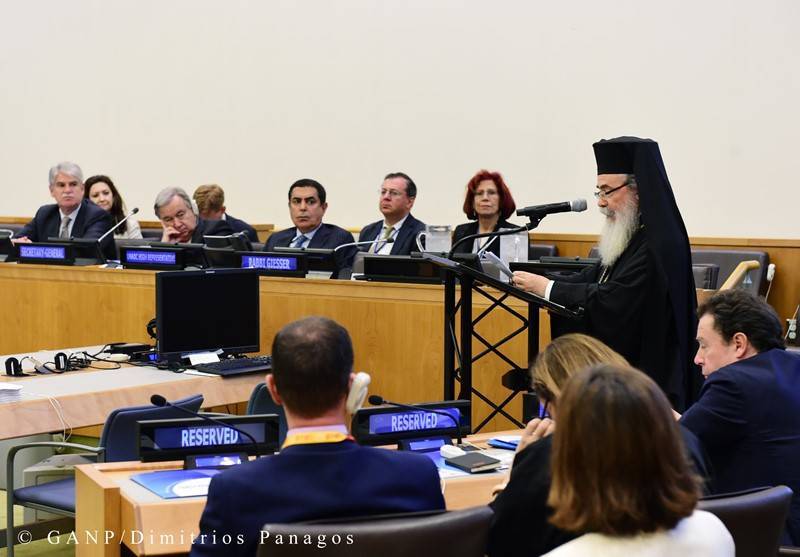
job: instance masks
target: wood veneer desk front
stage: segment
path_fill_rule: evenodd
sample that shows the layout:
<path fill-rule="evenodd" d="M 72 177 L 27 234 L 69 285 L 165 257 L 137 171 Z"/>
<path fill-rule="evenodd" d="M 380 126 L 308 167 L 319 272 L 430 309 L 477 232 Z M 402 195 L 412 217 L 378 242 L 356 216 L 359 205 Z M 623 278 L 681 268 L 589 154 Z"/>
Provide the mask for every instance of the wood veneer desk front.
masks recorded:
<path fill-rule="evenodd" d="M 275 333 L 288 322 L 310 315 L 323 315 L 338 321 L 350 331 L 355 349 L 355 368 L 372 374 L 371 392 L 402 403 L 441 400 L 443 393 L 443 286 L 310 279 L 262 278 L 260 282 L 261 323 L 260 339 L 262 352 L 268 353 Z M 4 328 L 0 340 L 0 354 L 17 353 L 67 346 L 84 346 L 118 341 L 149 342 L 144 326 L 155 314 L 154 271 L 14 264 L 0 264 L 0 305 L 3 309 Z M 501 384 L 501 377 L 510 366 L 493 353 L 473 365 L 473 385 L 496 402 L 503 400 L 510 394 Z M 503 338 L 520 323 L 504 312 L 495 311 L 477 325 L 476 331 L 491 342 Z M 505 344 L 503 349 L 515 362 L 524 364 L 527 357 L 526 338 L 522 335 Z M 476 398 L 473 402 L 473 424 L 489 413 L 489 406 Z M 488 424 L 486 431 L 506 429 L 515 426 L 504 418 L 497 418 Z M 488 308 L 489 301 L 474 295 L 474 316 Z M 507 304 L 523 315 L 527 315 L 527 305 L 511 299 Z M 507 409 L 513 415 L 521 417 L 521 403 L 519 397 Z M 190 303 L 213 304 L 213 300 L 186 300 Z M 477 342 L 473 342 L 476 353 L 484 347 Z"/>

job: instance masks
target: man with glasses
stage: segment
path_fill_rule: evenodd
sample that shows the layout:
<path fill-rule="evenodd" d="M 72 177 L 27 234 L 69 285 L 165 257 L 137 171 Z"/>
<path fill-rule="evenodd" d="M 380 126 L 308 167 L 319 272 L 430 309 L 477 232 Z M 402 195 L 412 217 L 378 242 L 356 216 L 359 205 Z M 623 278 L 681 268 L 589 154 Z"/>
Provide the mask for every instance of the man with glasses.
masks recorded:
<path fill-rule="evenodd" d="M 622 137 L 594 143 L 598 174 L 595 194 L 600 211 L 606 217 L 599 243 L 600 263 L 572 276 L 552 278 L 524 272 L 514 272 L 513 285 L 568 307 L 585 309 L 582 318 L 576 321 L 553 320 L 553 336 L 567 332 L 584 332 L 601 340 L 625 357 L 628 362 L 649 374 L 667 394 L 675 408 L 679 410 L 696 398 L 702 378 L 693 363 L 696 298 L 688 237 L 670 186 L 657 143 L 651 140 L 631 137 Z"/>
<path fill-rule="evenodd" d="M 83 238 L 94 239 L 99 238 L 114 226 L 114 222 L 109 213 L 84 198 L 83 170 L 76 164 L 71 162 L 62 162 L 52 167 L 49 172 L 49 191 L 56 203 L 42 206 L 31 221 L 26 224 L 15 236 L 13 243 L 43 242 L 51 238 Z M 115 249 L 113 238 L 110 234 L 103 242 L 102 248 L 106 257 L 114 258 Z"/>
<path fill-rule="evenodd" d="M 199 217 L 188 195 L 182 188 L 168 187 L 159 192 L 154 203 L 154 212 L 161 222 L 163 229 L 161 242 L 182 243 L 203 243 L 205 235 L 225 236 L 234 233 L 228 222 L 221 220 L 206 220 Z"/>
<path fill-rule="evenodd" d="M 410 213 L 415 201 L 417 190 L 416 186 L 409 176 L 401 172 L 387 174 L 379 191 L 379 208 L 384 217 L 382 221 L 369 224 L 362 229 L 359 238 L 359 242 L 376 241 L 372 244 L 361 246 L 361 251 L 380 254 L 403 255 L 409 255 L 416 246 L 416 236 L 425 229 L 425 224 L 413 217 Z M 386 242 L 390 237 L 393 242 Z"/>

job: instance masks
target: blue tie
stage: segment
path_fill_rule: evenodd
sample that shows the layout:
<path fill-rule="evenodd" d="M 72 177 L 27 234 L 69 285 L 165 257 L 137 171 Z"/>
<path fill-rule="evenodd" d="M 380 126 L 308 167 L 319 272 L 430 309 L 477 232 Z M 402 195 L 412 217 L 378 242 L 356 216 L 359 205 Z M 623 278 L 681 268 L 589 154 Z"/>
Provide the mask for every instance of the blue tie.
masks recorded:
<path fill-rule="evenodd" d="M 302 248 L 304 244 L 308 239 L 304 234 L 301 234 L 293 240 L 291 246 L 289 247 L 296 248 Z"/>

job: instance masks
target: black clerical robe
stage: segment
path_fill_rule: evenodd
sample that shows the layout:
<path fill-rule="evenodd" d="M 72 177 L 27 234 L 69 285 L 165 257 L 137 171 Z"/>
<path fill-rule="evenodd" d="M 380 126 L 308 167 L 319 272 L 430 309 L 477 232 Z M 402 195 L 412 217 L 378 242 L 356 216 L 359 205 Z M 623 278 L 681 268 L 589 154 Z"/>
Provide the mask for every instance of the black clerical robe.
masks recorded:
<path fill-rule="evenodd" d="M 584 316 L 578 321 L 553 318 L 553 337 L 570 332 L 582 332 L 602 341 L 626 358 L 631 365 L 645 372 L 659 384 L 677 409 L 683 408 L 685 403 L 684 366 L 677 337 L 675 320 L 670 301 L 666 275 L 659 261 L 648 247 L 647 230 L 643 225 L 633 236 L 628 246 L 611 268 L 593 265 L 574 275 L 564 277 L 550 276 L 555 282 L 550 293 L 550 300 L 570 308 L 584 307 Z"/>

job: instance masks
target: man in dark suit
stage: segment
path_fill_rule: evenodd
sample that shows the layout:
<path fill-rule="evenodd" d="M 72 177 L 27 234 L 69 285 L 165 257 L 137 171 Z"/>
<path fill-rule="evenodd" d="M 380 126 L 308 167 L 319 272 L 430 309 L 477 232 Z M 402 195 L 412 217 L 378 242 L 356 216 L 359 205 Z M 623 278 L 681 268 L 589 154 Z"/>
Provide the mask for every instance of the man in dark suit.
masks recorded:
<path fill-rule="evenodd" d="M 379 208 L 384 217 L 383 221 L 378 221 L 363 227 L 358 240 L 362 242 L 380 240 L 374 244 L 360 247 L 361 251 L 372 253 L 398 255 L 408 255 L 413 251 L 417 251 L 416 240 L 417 235 L 425 229 L 425 224 L 413 217 L 410 213 L 415 201 L 417 193 L 417 187 L 409 176 L 401 172 L 394 172 L 386 176 L 380 189 Z M 382 241 L 390 238 L 394 239 L 392 243 Z"/>
<path fill-rule="evenodd" d="M 49 190 L 56 203 L 40 207 L 33 219 L 29 222 L 15 235 L 14 243 L 41 242 L 51 238 L 83 238 L 94 239 L 99 238 L 113 227 L 114 221 L 109 213 L 84 198 L 83 173 L 79 166 L 70 162 L 63 162 L 49 169 Z M 107 258 L 115 258 L 115 248 L 112 234 L 105 238 L 101 247 Z"/>
<path fill-rule="evenodd" d="M 154 205 L 154 212 L 161 222 L 163 229 L 161 242 L 180 243 L 204 243 L 204 236 L 227 236 L 234 232 L 226 221 L 220 220 L 206 220 L 198 216 L 188 195 L 182 188 L 169 187 L 158 193 Z"/>
<path fill-rule="evenodd" d="M 200 186 L 194 191 L 193 198 L 196 203 L 200 217 L 206 220 L 222 220 L 227 222 L 234 233 L 243 231 L 251 242 L 259 242 L 256 230 L 249 224 L 228 214 L 225 205 L 225 196 L 224 191 L 219 185 L 213 184 Z"/>
<path fill-rule="evenodd" d="M 780 320 L 775 312 L 767 303 L 750 293 L 739 289 L 722 291 L 716 294 L 698 309 L 699 320 L 697 331 L 698 349 L 695 359 L 706 379 L 698 401 L 683 414 L 680 423 L 698 436 L 707 450 L 712 467 L 711 490 L 715 493 L 724 493 L 764 486 L 786 485 L 794 491 L 783 542 L 800 545 L 800 357 L 785 350 Z"/>
<path fill-rule="evenodd" d="M 290 217 L 295 226 L 272 234 L 268 239 L 264 247 L 264 251 L 273 251 L 275 247 L 290 247 L 315 249 L 333 249 L 346 243 L 354 243 L 354 237 L 350 232 L 336 225 L 321 223 L 328 206 L 325 187 L 314 179 L 299 179 L 290 186 L 288 194 Z M 351 266 L 353 257 L 357 251 L 355 247 L 343 249 L 336 253 L 337 270 Z"/>
<path fill-rule="evenodd" d="M 206 506 L 200 520 L 200 532 L 193 544 L 191 556 L 253 556 L 259 544 L 261 526 L 268 523 L 285 523 L 330 518 L 357 517 L 387 513 L 444 510 L 444 503 L 436 466 L 424 455 L 359 446 L 348 434 L 346 414 L 356 410 L 348 391 L 367 388 L 353 374 L 353 352 L 350 337 L 344 328 L 327 318 L 311 317 L 285 325 L 275 337 L 272 348 L 273 370 L 265 379 L 273 400 L 284 407 L 289 430 L 280 453 L 237 466 L 214 477 L 210 484 Z"/>

